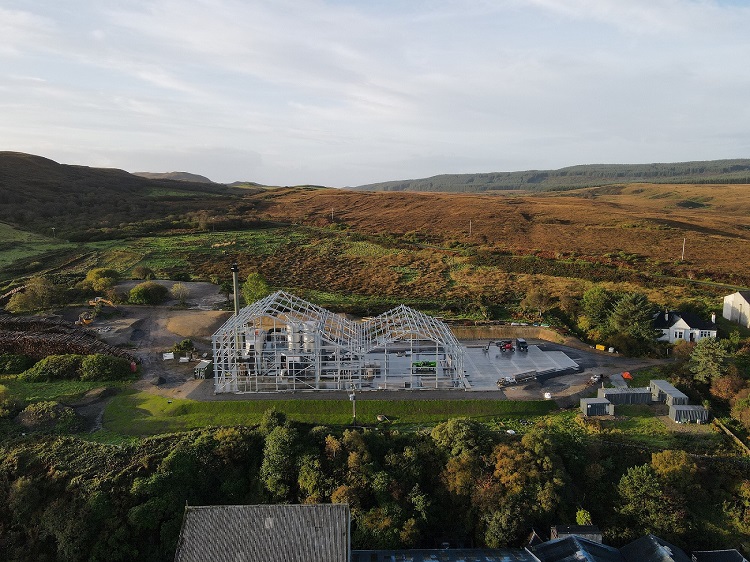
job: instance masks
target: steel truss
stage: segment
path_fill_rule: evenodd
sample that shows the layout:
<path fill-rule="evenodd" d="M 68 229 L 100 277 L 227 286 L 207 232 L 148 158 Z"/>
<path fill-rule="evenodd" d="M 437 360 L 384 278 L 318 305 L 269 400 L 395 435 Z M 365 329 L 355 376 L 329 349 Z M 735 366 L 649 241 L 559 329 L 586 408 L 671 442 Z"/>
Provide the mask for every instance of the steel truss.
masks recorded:
<path fill-rule="evenodd" d="M 283 291 L 278 291 L 242 309 L 228 320 L 212 337 L 216 393 L 233 392 L 277 392 L 303 390 L 352 390 L 440 388 L 467 388 L 463 365 L 463 349 L 447 325 L 432 317 L 402 305 L 374 318 L 363 321 L 353 321 Z"/>

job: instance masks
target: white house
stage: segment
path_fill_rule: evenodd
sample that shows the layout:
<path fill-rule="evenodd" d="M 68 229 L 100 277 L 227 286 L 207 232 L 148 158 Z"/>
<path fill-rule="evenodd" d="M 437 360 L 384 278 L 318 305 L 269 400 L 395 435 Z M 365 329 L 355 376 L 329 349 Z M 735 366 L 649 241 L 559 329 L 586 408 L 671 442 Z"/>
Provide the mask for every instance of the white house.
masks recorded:
<path fill-rule="evenodd" d="M 729 321 L 737 323 L 745 327 L 750 328 L 750 291 L 740 291 L 724 297 L 723 310 L 722 316 Z"/>
<path fill-rule="evenodd" d="M 696 342 L 704 338 L 713 338 L 717 337 L 717 328 L 715 322 L 716 314 L 712 314 L 711 321 L 706 321 L 691 313 L 684 313 L 673 311 L 663 311 L 654 316 L 654 328 L 662 331 L 662 336 L 657 339 L 660 341 L 667 341 L 670 343 L 675 343 L 682 340 L 692 342 Z"/>

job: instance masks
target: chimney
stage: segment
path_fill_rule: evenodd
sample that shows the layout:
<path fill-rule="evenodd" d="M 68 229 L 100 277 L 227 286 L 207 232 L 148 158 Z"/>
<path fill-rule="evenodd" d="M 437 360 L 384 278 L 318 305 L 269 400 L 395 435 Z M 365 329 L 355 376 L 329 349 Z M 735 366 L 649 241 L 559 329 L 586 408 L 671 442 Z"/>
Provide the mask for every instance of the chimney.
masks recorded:
<path fill-rule="evenodd" d="M 711 323 L 714 324 L 716 323 L 716 313 L 714 312 L 712 312 L 711 317 Z"/>
<path fill-rule="evenodd" d="M 665 309 L 664 316 L 665 321 L 669 321 L 669 311 Z"/>
<path fill-rule="evenodd" d="M 237 317 L 239 310 L 239 286 L 238 277 L 239 269 L 238 265 L 235 261 L 231 267 L 232 274 L 233 278 L 234 306 L 234 313 Z"/>

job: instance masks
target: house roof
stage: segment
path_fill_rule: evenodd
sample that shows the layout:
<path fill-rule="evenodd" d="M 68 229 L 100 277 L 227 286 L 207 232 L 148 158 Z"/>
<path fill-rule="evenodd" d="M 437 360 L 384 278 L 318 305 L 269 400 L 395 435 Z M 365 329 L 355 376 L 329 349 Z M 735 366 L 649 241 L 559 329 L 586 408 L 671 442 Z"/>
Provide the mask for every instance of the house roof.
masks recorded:
<path fill-rule="evenodd" d="M 746 558 L 736 549 L 732 549 L 728 550 L 700 551 L 693 551 L 692 556 L 693 562 L 748 562 Z"/>
<path fill-rule="evenodd" d="M 538 562 L 537 558 L 527 551 L 522 549 L 508 548 L 498 549 L 419 549 L 395 550 L 352 550 L 351 562 L 387 562 L 398 561 L 421 562 L 469 562 Z"/>
<path fill-rule="evenodd" d="M 574 535 L 565 538 L 555 539 L 533 547 L 531 552 L 542 562 L 627 562 L 617 549 Z"/>
<path fill-rule="evenodd" d="M 661 311 L 654 316 L 654 328 L 659 329 L 668 329 L 681 320 L 683 320 L 691 329 L 704 330 L 716 330 L 716 324 L 709 320 L 705 320 L 695 314 L 688 312 L 669 311 L 666 313 Z"/>
<path fill-rule="evenodd" d="M 208 562 L 232 560 L 262 560 L 266 562 L 344 562 L 348 561 L 350 513 L 347 504 L 320 504 L 316 505 L 246 505 L 186 507 L 174 562 Z"/>
<path fill-rule="evenodd" d="M 746 302 L 750 303 L 750 291 L 736 291 L 738 292 L 726 296 L 731 296 L 735 294 L 739 294 Z"/>
<path fill-rule="evenodd" d="M 650 534 L 642 537 L 622 547 L 620 550 L 626 562 L 691 562 L 690 558 L 679 548 L 656 536 Z"/>
<path fill-rule="evenodd" d="M 592 525 L 556 525 L 552 527 L 558 534 L 558 537 L 560 534 L 573 535 L 571 534 L 580 535 L 602 534 L 598 526 Z"/>

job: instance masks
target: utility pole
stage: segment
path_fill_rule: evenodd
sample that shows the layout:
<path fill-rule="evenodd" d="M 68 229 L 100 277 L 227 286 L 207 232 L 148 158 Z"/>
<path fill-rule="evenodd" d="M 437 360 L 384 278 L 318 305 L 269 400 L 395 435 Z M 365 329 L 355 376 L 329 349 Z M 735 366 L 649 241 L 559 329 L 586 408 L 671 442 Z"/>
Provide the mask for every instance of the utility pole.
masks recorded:
<path fill-rule="evenodd" d="M 234 311 L 235 317 L 239 314 L 239 284 L 238 275 L 239 269 L 238 265 L 235 261 L 231 267 L 232 274 L 233 280 L 234 304 Z"/>
<path fill-rule="evenodd" d="M 353 423 L 352 421 L 353 426 L 356 426 L 356 395 L 353 388 L 352 388 L 352 392 L 349 396 L 350 401 L 352 402 L 353 412 Z"/>
<path fill-rule="evenodd" d="M 471 237 L 472 233 L 472 221 L 470 218 L 469 225 L 469 237 Z"/>
<path fill-rule="evenodd" d="M 683 241 L 682 252 L 681 261 L 684 261 L 685 249 L 686 238 L 684 238 Z"/>

